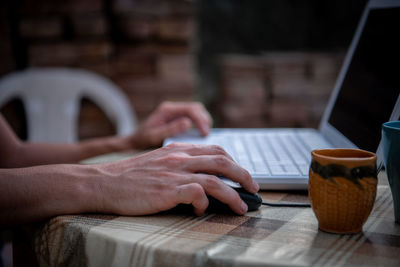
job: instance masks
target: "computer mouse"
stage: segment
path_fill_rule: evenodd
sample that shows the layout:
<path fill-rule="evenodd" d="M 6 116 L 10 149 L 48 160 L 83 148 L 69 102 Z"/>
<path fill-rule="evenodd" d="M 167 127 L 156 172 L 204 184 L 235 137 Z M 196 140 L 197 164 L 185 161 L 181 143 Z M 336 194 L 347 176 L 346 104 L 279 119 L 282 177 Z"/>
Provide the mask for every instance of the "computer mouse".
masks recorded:
<path fill-rule="evenodd" d="M 246 203 L 248 207 L 248 211 L 253 211 L 258 210 L 262 203 L 261 197 L 256 193 L 255 194 L 247 192 L 244 188 L 240 187 L 231 187 L 236 191 L 237 191 L 242 200 Z M 208 213 L 233 213 L 230 207 L 226 204 L 214 198 L 215 197 L 208 196 L 209 201 L 209 205 L 206 211 Z M 194 211 L 192 205 L 186 204 L 180 204 L 171 210 L 172 212 L 185 213 L 189 213 Z"/>
<path fill-rule="evenodd" d="M 248 207 L 248 211 L 253 211 L 258 210 L 262 203 L 262 200 L 260 196 L 256 193 L 255 194 L 247 192 L 244 188 L 240 187 L 231 187 L 236 191 L 237 191 L 242 200 L 246 203 Z M 232 212 L 231 208 L 226 204 L 221 202 L 213 197 L 210 196 L 208 197 L 209 201 L 209 205 L 207 209 L 207 212 L 218 213 L 223 213 Z"/>

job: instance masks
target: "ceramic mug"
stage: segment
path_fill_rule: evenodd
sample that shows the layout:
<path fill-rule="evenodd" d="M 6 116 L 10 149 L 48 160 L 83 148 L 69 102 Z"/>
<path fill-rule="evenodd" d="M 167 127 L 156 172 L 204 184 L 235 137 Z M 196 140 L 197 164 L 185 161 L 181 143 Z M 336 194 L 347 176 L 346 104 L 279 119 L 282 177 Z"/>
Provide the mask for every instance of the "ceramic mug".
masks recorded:
<path fill-rule="evenodd" d="M 396 223 L 400 223 L 400 121 L 390 121 L 392 122 L 387 122 L 382 125 L 382 148 L 385 167 L 393 198 L 394 210 L 395 219 Z"/>
<path fill-rule="evenodd" d="M 355 149 L 323 149 L 312 151 L 312 160 L 309 173 L 309 195 L 311 202 L 312 208 L 317 218 L 319 229 L 327 232 L 345 234 L 356 233 L 360 232 L 372 209 L 375 201 L 377 188 L 377 177 L 376 156 L 374 153 L 363 150 Z"/>

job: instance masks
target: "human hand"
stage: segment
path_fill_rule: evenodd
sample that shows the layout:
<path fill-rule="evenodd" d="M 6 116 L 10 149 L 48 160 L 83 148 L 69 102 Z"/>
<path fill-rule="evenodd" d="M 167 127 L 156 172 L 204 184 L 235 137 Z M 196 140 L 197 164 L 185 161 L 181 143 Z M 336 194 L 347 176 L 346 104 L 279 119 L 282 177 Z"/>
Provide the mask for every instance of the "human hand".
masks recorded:
<path fill-rule="evenodd" d="M 208 206 L 207 194 L 230 206 L 232 210 L 238 214 L 244 214 L 247 210 L 246 204 L 242 201 L 237 192 L 219 179 L 216 175 L 222 175 L 239 183 L 248 191 L 252 193 L 257 192 L 259 188 L 247 171 L 236 164 L 233 160 L 221 147 L 175 143 L 127 160 L 97 165 L 93 165 L 97 170 L 101 178 L 96 182 L 101 192 L 95 202 L 99 204 L 97 212 L 109 212 L 122 215 L 139 215 L 150 214 L 168 210 L 181 203 L 193 205 L 195 214 L 202 215 Z"/>
<path fill-rule="evenodd" d="M 201 103 L 197 102 L 163 102 L 138 129 L 132 136 L 132 141 L 135 148 L 139 148 L 141 149 L 160 146 L 165 138 L 185 132 L 192 127 L 192 122 L 198 128 L 203 136 L 206 136 L 209 132 L 210 128 L 212 124 L 212 120 L 210 115 Z"/>

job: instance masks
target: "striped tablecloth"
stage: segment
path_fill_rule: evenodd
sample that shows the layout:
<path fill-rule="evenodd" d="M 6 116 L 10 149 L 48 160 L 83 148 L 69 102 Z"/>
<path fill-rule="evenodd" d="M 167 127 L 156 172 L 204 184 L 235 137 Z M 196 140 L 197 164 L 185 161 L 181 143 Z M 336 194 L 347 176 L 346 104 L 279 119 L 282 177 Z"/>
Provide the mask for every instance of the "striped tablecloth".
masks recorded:
<path fill-rule="evenodd" d="M 316 218 L 310 208 L 283 208 L 263 206 L 259 211 L 250 212 L 243 216 L 224 214 L 209 214 L 199 217 L 189 215 L 165 213 L 150 216 L 130 217 L 122 217 L 102 215 L 59 216 L 36 228 L 33 239 L 33 247 L 41 266 L 198 266 L 275 266 L 279 265 L 290 266 L 348 266 L 352 265 L 365 266 L 400 266 L 400 225 L 394 223 L 392 197 L 388 185 L 379 185 L 376 201 L 374 208 L 361 233 L 353 235 L 337 235 L 318 231 Z M 262 192 L 263 200 L 288 201 L 307 201 L 307 194 L 297 194 Z"/>

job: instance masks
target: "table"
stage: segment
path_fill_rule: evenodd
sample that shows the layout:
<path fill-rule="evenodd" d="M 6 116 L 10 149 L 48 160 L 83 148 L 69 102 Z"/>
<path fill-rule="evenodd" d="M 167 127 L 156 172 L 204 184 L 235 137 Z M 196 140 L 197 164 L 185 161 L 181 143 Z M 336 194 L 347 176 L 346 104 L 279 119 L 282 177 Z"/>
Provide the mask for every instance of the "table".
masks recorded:
<path fill-rule="evenodd" d="M 291 266 L 339 266 L 343 265 L 382 266 L 400 266 L 400 225 L 394 223 L 392 199 L 389 185 L 380 183 L 374 208 L 361 233 L 353 235 L 339 235 L 322 232 L 317 229 L 317 220 L 310 208 L 289 208 L 262 206 L 260 210 L 248 213 L 244 216 L 229 214 L 206 214 L 200 217 L 183 214 L 164 213 L 148 216 L 127 217 L 93 214 L 60 216 L 34 227 L 30 240 L 40 266 L 223 266 L 274 266 L 278 265 Z M 272 201 L 307 201 L 307 194 L 303 192 L 261 192 L 262 199 Z"/>

